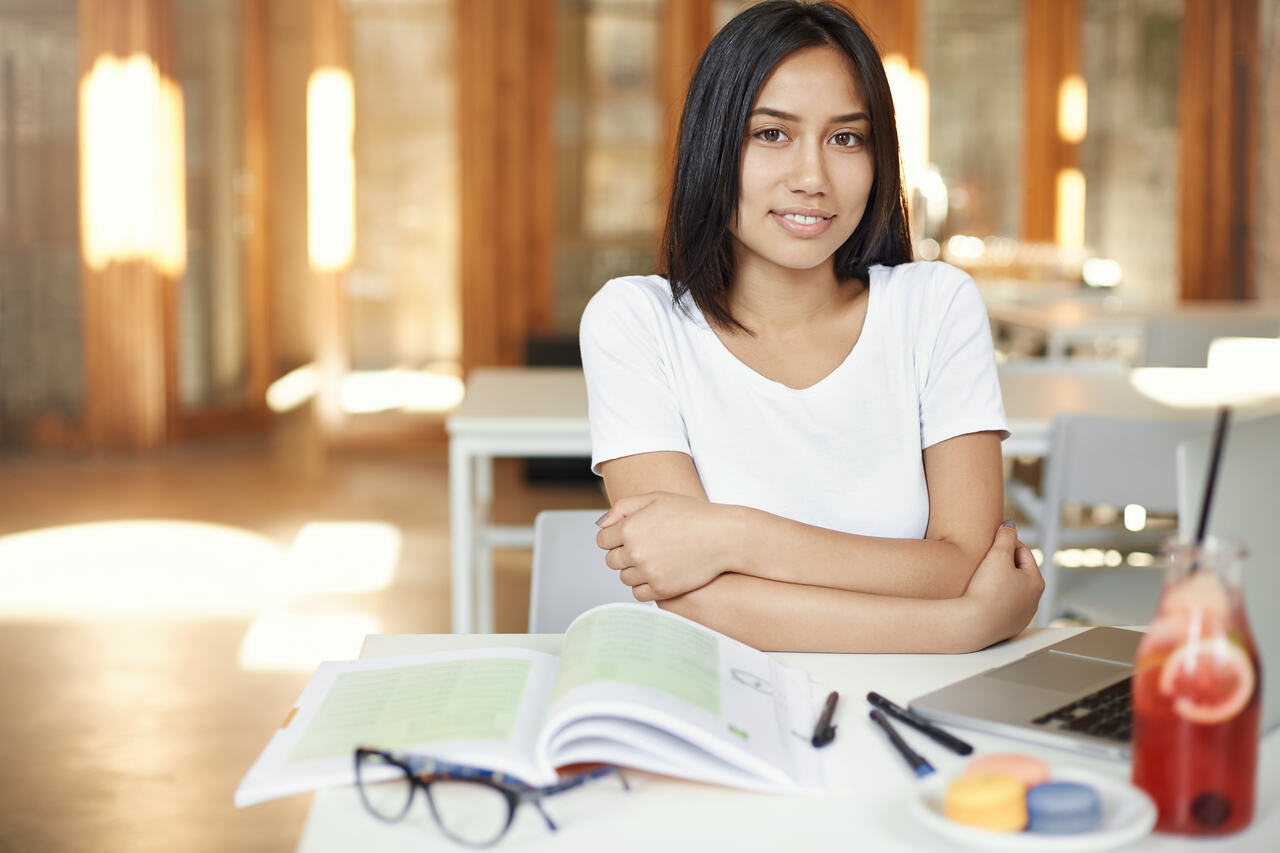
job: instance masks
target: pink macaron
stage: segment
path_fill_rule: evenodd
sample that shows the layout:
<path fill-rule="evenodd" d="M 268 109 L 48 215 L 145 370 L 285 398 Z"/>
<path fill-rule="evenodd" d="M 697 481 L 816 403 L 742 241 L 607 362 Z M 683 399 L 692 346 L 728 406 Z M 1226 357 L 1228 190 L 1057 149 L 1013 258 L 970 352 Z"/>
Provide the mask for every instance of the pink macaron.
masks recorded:
<path fill-rule="evenodd" d="M 1015 777 L 1028 788 L 1047 782 L 1050 776 L 1050 767 L 1046 762 L 1030 756 L 1011 753 L 994 753 L 976 758 L 969 762 L 966 768 L 966 774 L 981 773 L 997 773 Z"/>

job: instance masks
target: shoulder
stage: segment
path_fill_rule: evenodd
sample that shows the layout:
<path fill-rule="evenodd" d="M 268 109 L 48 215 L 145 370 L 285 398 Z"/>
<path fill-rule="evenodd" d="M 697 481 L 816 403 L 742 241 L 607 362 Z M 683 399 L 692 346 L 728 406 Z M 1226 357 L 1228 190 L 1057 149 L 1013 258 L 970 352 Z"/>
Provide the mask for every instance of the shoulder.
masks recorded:
<path fill-rule="evenodd" d="M 889 267 L 883 266 L 874 267 L 884 278 L 886 285 L 912 298 L 948 298 L 963 290 L 971 289 L 976 293 L 976 285 L 969 274 L 956 267 L 942 261 L 917 261 Z"/>
<path fill-rule="evenodd" d="M 597 330 L 642 327 L 650 329 L 659 326 L 672 326 L 690 322 L 697 313 L 685 311 L 685 299 L 678 305 L 674 302 L 670 285 L 667 279 L 658 275 L 626 276 L 609 280 L 590 299 L 581 319 L 581 333 L 588 334 Z"/>
<path fill-rule="evenodd" d="M 945 262 L 919 261 L 888 267 L 872 267 L 873 282 L 878 274 L 882 283 L 879 292 L 883 300 L 903 314 L 925 323 L 938 322 L 944 317 L 974 314 L 986 315 L 986 309 L 976 284 L 968 273 Z"/>
<path fill-rule="evenodd" d="M 670 285 L 664 277 L 656 275 L 643 276 L 625 276 L 609 280 L 592 296 L 584 313 L 584 323 L 588 315 L 606 315 L 650 313 L 656 309 L 666 311 L 672 304 L 672 295 Z"/>

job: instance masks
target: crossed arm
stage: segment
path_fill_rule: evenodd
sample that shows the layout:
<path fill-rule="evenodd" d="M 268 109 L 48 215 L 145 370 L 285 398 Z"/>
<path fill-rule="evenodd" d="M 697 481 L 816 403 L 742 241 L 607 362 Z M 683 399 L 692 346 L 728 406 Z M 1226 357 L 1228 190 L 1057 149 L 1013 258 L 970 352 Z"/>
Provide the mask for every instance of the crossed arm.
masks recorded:
<path fill-rule="evenodd" d="M 888 539 L 845 534 L 792 521 L 757 510 L 708 502 L 691 458 L 681 453 L 648 453 L 612 460 L 601 465 L 613 507 L 603 522 L 597 544 L 609 551 L 606 561 L 640 600 L 650 600 L 760 648 L 803 651 L 952 652 L 975 650 L 1017 633 L 1031 620 L 1043 584 L 1033 559 L 1011 529 L 1002 527 L 993 540 L 1002 502 L 998 438 L 992 433 L 977 433 L 949 439 L 923 451 L 931 518 L 923 540 Z"/>

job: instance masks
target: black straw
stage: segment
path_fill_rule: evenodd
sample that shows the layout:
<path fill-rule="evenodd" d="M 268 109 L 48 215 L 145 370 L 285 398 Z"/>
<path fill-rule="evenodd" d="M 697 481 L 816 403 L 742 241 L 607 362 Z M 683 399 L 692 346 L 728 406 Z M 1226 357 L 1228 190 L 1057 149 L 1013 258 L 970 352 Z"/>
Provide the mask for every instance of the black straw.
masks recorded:
<path fill-rule="evenodd" d="M 1209 517 L 1226 434 L 1230 417 L 1230 407 L 1224 406 L 1219 410 L 1215 427 L 1212 452 L 1199 519 L 1195 543 L 1200 547 L 1204 548 Z"/>

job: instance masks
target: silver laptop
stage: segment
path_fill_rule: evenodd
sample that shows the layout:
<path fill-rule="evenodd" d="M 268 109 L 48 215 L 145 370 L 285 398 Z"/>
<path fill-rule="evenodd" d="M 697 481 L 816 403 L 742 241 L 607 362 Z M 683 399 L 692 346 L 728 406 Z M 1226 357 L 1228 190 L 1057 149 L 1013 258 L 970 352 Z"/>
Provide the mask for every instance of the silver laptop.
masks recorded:
<path fill-rule="evenodd" d="M 1006 664 L 910 701 L 909 709 L 931 720 L 1094 755 L 1123 759 L 1129 758 L 1128 681 L 1141 632 L 1100 626 Z M 1280 725 L 1280 621 L 1266 611 L 1280 600 L 1280 467 L 1280 415 L 1234 423 L 1228 432 L 1209 524 L 1210 532 L 1245 542 L 1249 551 L 1244 578 L 1246 606 L 1263 665 L 1262 729 L 1267 733 Z M 1184 537 L 1194 533 L 1210 454 L 1211 435 L 1183 442 L 1177 456 L 1179 520 Z"/>

